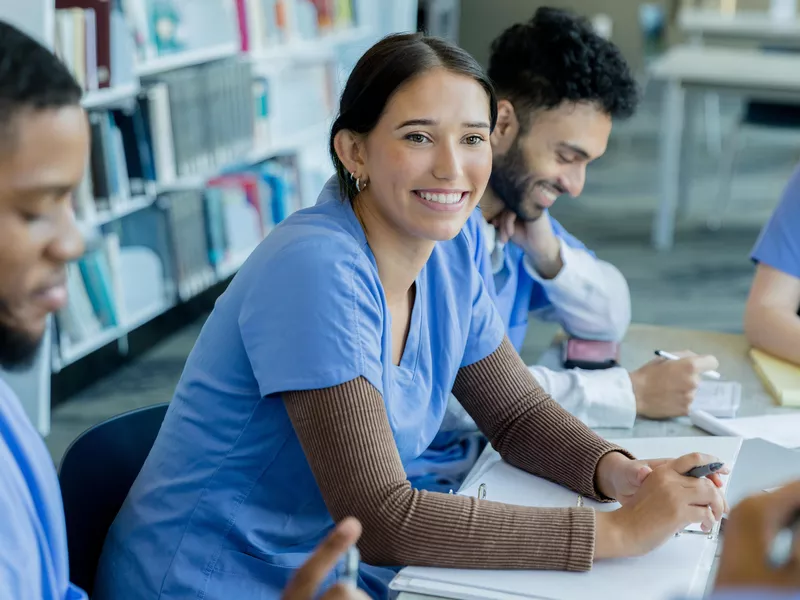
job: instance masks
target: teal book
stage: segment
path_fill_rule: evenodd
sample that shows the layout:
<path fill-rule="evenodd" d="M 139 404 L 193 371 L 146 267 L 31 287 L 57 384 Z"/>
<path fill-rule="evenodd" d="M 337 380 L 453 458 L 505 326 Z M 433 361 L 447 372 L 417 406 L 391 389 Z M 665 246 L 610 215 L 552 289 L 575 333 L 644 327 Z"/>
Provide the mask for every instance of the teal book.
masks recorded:
<path fill-rule="evenodd" d="M 104 328 L 114 327 L 118 325 L 116 313 L 109 266 L 105 254 L 99 251 L 88 254 L 77 262 L 92 306 L 96 314 Z"/>

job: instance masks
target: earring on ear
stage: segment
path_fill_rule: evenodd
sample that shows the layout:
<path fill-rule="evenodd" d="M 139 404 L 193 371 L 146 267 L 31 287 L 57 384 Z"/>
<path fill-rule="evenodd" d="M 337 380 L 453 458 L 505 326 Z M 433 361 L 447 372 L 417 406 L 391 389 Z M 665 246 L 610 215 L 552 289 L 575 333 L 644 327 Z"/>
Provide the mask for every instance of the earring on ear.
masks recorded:
<path fill-rule="evenodd" d="M 359 193 L 365 189 L 368 182 L 368 180 L 364 180 L 363 186 L 359 177 L 356 177 L 354 172 L 353 172 L 351 173 L 350 174 L 351 178 L 355 181 L 356 188 Z"/>

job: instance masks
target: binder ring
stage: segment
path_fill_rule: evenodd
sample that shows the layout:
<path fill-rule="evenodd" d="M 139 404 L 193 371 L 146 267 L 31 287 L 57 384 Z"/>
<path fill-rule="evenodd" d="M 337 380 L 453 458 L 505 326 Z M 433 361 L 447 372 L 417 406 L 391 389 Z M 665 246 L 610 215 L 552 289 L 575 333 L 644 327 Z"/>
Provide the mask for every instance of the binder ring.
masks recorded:
<path fill-rule="evenodd" d="M 486 498 L 486 484 L 482 483 L 478 486 L 477 499 L 482 500 Z"/>

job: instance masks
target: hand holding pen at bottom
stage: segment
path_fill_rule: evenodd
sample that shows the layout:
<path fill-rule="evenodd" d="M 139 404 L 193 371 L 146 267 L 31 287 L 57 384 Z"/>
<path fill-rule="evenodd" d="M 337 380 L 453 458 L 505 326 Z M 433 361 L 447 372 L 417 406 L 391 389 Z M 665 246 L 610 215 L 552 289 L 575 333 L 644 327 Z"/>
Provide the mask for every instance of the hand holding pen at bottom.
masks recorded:
<path fill-rule="evenodd" d="M 722 552 L 716 585 L 717 589 L 726 588 L 756 588 L 764 591 L 773 588 L 800 588 L 800 482 L 795 482 L 768 494 L 761 494 L 745 499 L 733 509 L 725 526 Z"/>
<path fill-rule="evenodd" d="M 341 521 L 329 536 L 322 541 L 311 556 L 298 570 L 283 592 L 282 600 L 311 600 L 318 597 L 318 589 L 328 575 L 342 557 L 350 559 L 350 551 L 358 540 L 361 534 L 361 524 L 355 519 L 349 518 Z M 351 581 L 332 586 L 319 600 L 368 600 L 368 596 L 363 592 L 357 589 Z M 346 565 L 346 570 L 352 572 L 352 565 Z M 357 564 L 354 572 L 357 578 Z"/>
<path fill-rule="evenodd" d="M 727 507 L 721 489 L 708 477 L 691 477 L 686 475 L 691 469 L 719 461 L 713 457 L 701 454 L 691 454 L 676 459 L 645 461 L 651 470 L 634 494 L 628 497 L 620 509 L 612 512 L 598 512 L 596 516 L 596 536 L 595 555 L 596 559 L 639 556 L 652 551 L 692 523 L 701 523 L 703 531 L 711 531 L 716 522 L 720 520 Z"/>

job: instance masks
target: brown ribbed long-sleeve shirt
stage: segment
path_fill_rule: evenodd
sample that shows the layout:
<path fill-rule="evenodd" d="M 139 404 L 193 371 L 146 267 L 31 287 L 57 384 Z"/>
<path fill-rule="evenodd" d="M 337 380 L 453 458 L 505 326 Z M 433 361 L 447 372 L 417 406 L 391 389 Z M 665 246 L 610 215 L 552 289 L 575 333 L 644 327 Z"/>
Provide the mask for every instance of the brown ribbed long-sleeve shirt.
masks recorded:
<path fill-rule="evenodd" d="M 411 565 L 461 568 L 589 570 L 592 563 L 595 533 L 595 512 L 587 508 L 554 509 L 523 507 L 471 498 L 416 490 L 408 482 L 392 434 L 382 398 L 377 390 L 362 377 L 332 388 L 286 393 L 283 400 L 333 520 L 355 515 L 362 523 L 364 532 L 359 544 L 365 562 L 378 565 Z M 453 393 L 506 461 L 533 474 L 561 483 L 586 496 L 601 499 L 594 483 L 597 463 L 606 453 L 620 449 L 597 436 L 577 419 L 565 411 L 540 388 L 507 339 L 491 356 L 459 370 Z"/>

